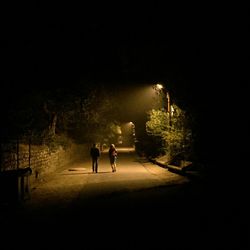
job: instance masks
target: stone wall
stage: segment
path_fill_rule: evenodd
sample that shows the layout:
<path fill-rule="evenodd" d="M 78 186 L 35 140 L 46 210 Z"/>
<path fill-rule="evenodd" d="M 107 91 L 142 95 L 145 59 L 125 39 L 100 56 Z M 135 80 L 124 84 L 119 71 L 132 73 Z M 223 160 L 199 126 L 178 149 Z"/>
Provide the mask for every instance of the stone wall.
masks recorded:
<path fill-rule="evenodd" d="M 20 169 L 31 167 L 32 173 L 29 179 L 31 185 L 47 176 L 51 173 L 71 163 L 85 159 L 89 156 L 89 145 L 82 145 L 72 144 L 65 149 L 62 147 L 52 150 L 45 146 L 19 144 L 18 150 L 13 150 L 6 153 L 2 155 L 1 166 L 1 171 Z"/>

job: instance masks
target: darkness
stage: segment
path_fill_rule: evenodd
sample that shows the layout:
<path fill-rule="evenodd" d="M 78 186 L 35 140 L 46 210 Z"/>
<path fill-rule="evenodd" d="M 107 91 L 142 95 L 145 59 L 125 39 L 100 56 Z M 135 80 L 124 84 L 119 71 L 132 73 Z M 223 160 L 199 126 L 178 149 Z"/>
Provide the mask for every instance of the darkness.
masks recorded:
<path fill-rule="evenodd" d="M 1 114 L 7 114 L 9 105 L 13 102 L 19 103 L 21 94 L 56 88 L 77 88 L 89 85 L 97 86 L 103 84 L 112 92 L 122 93 L 133 87 L 138 87 L 160 81 L 166 82 L 175 100 L 182 107 L 192 112 L 197 120 L 195 129 L 198 134 L 196 146 L 201 159 L 221 176 L 225 176 L 225 184 L 233 186 L 243 197 L 247 183 L 246 177 L 248 148 L 245 146 L 249 138 L 248 97 L 247 85 L 249 76 L 246 62 L 249 57 L 247 31 L 249 27 L 247 23 L 247 7 L 243 5 L 221 4 L 208 5 L 199 3 L 183 3 L 178 6 L 165 6 L 153 3 L 113 6 L 98 3 L 97 6 L 82 6 L 71 20 L 70 16 L 77 8 L 64 5 L 47 7 L 41 4 L 33 6 L 35 10 L 32 14 L 27 16 L 24 5 L 25 12 L 17 11 L 28 22 L 22 22 L 23 18 L 15 17 L 14 22 L 10 22 L 10 17 L 1 24 L 0 54 L 1 60 Z M 61 22 L 57 19 L 55 13 L 66 19 Z M 234 178 L 236 174 L 241 178 Z"/>
<path fill-rule="evenodd" d="M 1 107 L 5 106 L 6 100 L 18 102 L 21 93 L 61 87 L 72 88 L 91 84 L 96 85 L 103 84 L 108 88 L 124 91 L 127 87 L 160 81 L 166 82 L 172 94 L 178 103 L 195 114 L 199 125 L 197 129 L 201 131 L 201 141 L 208 145 L 208 149 L 214 145 L 215 138 L 223 141 L 219 144 L 236 140 L 240 144 L 232 131 L 242 126 L 246 128 L 245 124 L 240 123 L 246 104 L 246 87 L 247 33 L 246 10 L 243 6 L 227 5 L 183 4 L 179 6 L 173 5 L 145 4 L 138 4 L 118 6 L 103 4 L 99 4 L 97 8 L 93 3 L 79 7 L 80 13 L 75 14 L 79 19 L 74 19 L 70 23 L 70 15 L 76 8 L 64 5 L 47 7 L 41 4 L 31 6 L 17 6 L 15 10 L 11 8 L 13 20 L 7 19 L 1 26 Z M 65 20 L 61 22 L 56 22 L 56 12 L 60 16 L 67 13 Z M 44 20 L 43 11 L 48 14 Z M 34 8 L 34 12 L 29 10 Z"/>
<path fill-rule="evenodd" d="M 89 85 L 97 86 L 102 84 L 113 92 L 118 91 L 123 92 L 130 87 L 151 84 L 161 81 L 166 82 L 176 102 L 185 109 L 190 110 L 197 120 L 197 125 L 196 129 L 199 133 L 198 145 L 204 158 L 217 158 L 224 161 L 220 156 L 225 147 L 231 152 L 237 150 L 243 158 L 247 151 L 231 145 L 242 145 L 244 134 L 248 134 L 248 122 L 244 123 L 247 93 L 246 89 L 247 77 L 247 36 L 246 7 L 235 5 L 211 5 L 186 3 L 181 5 L 139 4 L 117 6 L 104 4 L 90 4 L 81 6 L 78 13 L 76 6 L 72 7 L 62 3 L 60 6 L 37 4 L 30 6 L 16 6 L 16 9 L 5 7 L 6 15 L 10 9 L 12 15 L 1 24 L 1 105 L 3 115 L 8 111 L 8 106 L 15 102 L 19 103 L 21 93 L 33 93 L 45 89 L 52 90 L 56 88 L 77 89 Z M 62 22 L 56 21 L 57 15 L 66 17 Z M 75 19 L 69 18 L 76 10 Z"/>

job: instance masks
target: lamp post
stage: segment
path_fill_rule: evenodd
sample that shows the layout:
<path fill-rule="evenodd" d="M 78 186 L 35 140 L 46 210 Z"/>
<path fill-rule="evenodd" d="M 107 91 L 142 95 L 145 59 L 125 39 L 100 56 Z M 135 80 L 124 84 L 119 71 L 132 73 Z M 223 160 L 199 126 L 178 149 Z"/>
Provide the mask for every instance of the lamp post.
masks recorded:
<path fill-rule="evenodd" d="M 167 100 L 167 111 L 169 115 L 169 125 L 172 126 L 171 117 L 172 114 L 170 113 L 172 113 L 171 106 L 170 94 L 168 90 L 161 84 L 158 83 L 156 86 L 157 89 L 162 90 L 162 91 L 164 95 L 163 99 L 165 96 Z M 163 102 L 163 110 L 164 108 L 164 100 Z"/>
<path fill-rule="evenodd" d="M 135 134 L 135 124 L 134 123 L 130 121 L 129 123 L 131 127 L 132 138 L 133 142 L 133 147 L 135 147 L 135 143 L 136 139 Z"/>

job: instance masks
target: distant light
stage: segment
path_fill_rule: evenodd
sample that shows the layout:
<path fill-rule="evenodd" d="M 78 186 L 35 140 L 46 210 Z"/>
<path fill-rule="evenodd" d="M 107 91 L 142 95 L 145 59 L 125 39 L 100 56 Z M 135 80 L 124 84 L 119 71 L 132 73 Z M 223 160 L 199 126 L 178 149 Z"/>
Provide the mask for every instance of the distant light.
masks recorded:
<path fill-rule="evenodd" d="M 170 106 L 171 110 L 171 116 L 173 116 L 174 110 L 173 106 L 172 105 Z"/>
<path fill-rule="evenodd" d="M 162 89 L 163 87 L 163 85 L 161 84 L 156 84 L 156 88 L 158 89 Z"/>

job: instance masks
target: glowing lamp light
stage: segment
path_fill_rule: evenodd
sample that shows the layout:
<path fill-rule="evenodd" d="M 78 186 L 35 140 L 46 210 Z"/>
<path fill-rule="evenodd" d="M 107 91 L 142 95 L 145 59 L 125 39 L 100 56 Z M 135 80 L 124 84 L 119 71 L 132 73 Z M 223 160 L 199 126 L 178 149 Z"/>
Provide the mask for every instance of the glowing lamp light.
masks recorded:
<path fill-rule="evenodd" d="M 159 89 L 163 89 L 163 85 L 161 84 L 156 84 L 156 88 Z"/>

